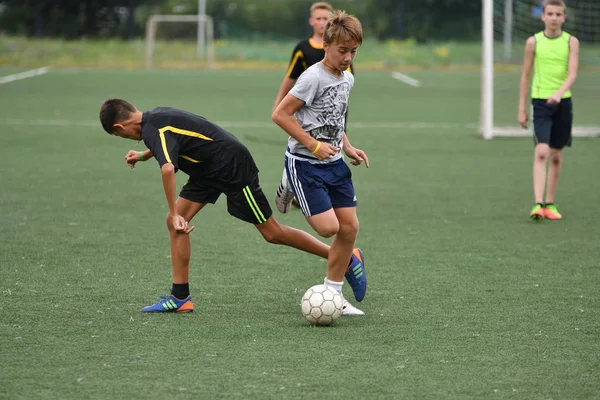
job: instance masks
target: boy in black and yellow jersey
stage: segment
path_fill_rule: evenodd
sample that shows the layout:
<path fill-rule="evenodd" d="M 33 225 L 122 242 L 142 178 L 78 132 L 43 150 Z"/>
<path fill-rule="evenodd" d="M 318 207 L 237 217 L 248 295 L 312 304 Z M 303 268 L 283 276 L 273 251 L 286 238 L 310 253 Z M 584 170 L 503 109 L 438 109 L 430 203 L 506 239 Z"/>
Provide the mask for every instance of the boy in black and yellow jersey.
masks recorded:
<path fill-rule="evenodd" d="M 566 15 L 566 7 L 563 0 L 546 0 L 543 5 L 542 19 L 544 23 L 544 30 L 528 38 L 526 42 L 523 72 L 521 77 L 518 121 L 523 128 L 527 128 L 527 119 L 526 102 L 532 68 L 534 73 L 531 89 L 532 100 L 535 148 L 533 174 L 535 204 L 530 213 L 531 220 L 538 221 L 544 219 L 558 220 L 562 218 L 554 202 L 562 164 L 562 149 L 566 146 L 571 146 L 573 114 L 570 90 L 576 79 L 579 59 L 579 42 L 577 38 L 562 30 Z"/>
<path fill-rule="evenodd" d="M 99 115 L 100 121 L 105 131 L 112 135 L 134 140 L 143 140 L 148 150 L 142 151 L 129 151 L 125 157 L 126 163 L 133 169 L 137 162 L 155 157 L 161 169 L 162 180 L 169 210 L 166 222 L 170 235 L 173 281 L 172 294 L 163 297 L 155 304 L 142 308 L 143 312 L 193 312 L 193 305 L 189 290 L 189 265 L 191 250 L 189 235 L 195 228 L 188 223 L 207 203 L 215 203 L 221 194 L 226 194 L 229 213 L 240 220 L 254 224 L 265 239 L 270 243 L 290 246 L 324 258 L 328 257 L 329 247 L 306 232 L 279 224 L 272 216 L 272 210 L 259 184 L 258 169 L 250 152 L 234 135 L 204 118 L 186 111 L 165 107 L 161 107 L 145 112 L 138 111 L 133 105 L 122 99 L 108 99 L 102 104 Z M 190 177 L 177 198 L 175 173 L 180 169 Z M 354 256 L 349 264 L 355 263 Z"/>
<path fill-rule="evenodd" d="M 273 110 L 278 106 L 282 99 L 286 96 L 302 73 L 309 67 L 323 60 L 325 53 L 323 46 L 323 37 L 324 27 L 331 17 L 334 8 L 328 3 L 324 2 L 313 3 L 310 9 L 310 13 L 309 24 L 313 30 L 312 36 L 299 42 L 293 50 L 288 69 L 283 79 L 274 104 Z"/>

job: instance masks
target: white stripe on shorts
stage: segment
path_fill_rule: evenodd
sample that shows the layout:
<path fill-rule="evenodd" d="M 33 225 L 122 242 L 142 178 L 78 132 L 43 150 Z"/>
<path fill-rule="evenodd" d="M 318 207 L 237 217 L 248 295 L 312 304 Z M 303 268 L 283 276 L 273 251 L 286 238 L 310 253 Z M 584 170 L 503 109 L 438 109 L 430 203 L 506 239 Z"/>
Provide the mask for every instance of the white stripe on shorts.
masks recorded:
<path fill-rule="evenodd" d="M 287 157 L 288 166 L 290 177 L 294 186 L 296 190 L 296 197 L 301 208 L 305 216 L 311 216 L 310 210 L 301 184 L 297 177 L 297 174 L 295 166 L 295 162 L 296 162 L 295 158 Z"/>

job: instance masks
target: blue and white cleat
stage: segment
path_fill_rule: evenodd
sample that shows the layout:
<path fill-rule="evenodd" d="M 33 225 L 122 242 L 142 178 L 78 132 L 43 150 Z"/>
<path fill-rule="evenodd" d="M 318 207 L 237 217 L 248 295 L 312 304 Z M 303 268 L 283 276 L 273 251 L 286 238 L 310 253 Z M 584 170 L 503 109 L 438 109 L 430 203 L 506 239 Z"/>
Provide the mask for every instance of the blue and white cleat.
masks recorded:
<path fill-rule="evenodd" d="M 367 289 L 367 281 L 364 262 L 364 258 L 362 250 L 358 248 L 353 250 L 351 263 L 348 267 L 345 277 L 353 291 L 356 301 L 360 302 L 364 299 Z"/>
<path fill-rule="evenodd" d="M 154 304 L 149 306 L 144 307 L 139 311 L 144 312 L 173 312 L 177 313 L 192 312 L 194 311 L 194 305 L 192 301 L 192 297 L 190 296 L 182 300 L 178 299 L 172 295 L 167 296 L 161 296 L 161 300 Z"/>

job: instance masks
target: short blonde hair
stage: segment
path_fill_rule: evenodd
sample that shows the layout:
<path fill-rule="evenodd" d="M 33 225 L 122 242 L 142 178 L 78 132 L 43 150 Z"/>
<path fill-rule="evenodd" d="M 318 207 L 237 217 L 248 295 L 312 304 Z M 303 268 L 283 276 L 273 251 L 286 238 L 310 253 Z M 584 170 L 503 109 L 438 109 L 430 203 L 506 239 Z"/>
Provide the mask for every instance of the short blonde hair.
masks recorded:
<path fill-rule="evenodd" d="M 355 40 L 361 46 L 363 38 L 362 33 L 362 26 L 359 20 L 355 16 L 347 14 L 345 11 L 337 10 L 332 14 L 332 18 L 326 24 L 323 36 L 323 41 L 329 45 L 349 40 Z"/>
<path fill-rule="evenodd" d="M 563 8 L 564 13 L 566 13 L 567 8 L 565 2 L 562 0 L 545 0 L 543 4 L 543 11 L 545 12 L 548 5 L 554 6 L 558 6 Z"/>
<path fill-rule="evenodd" d="M 333 8 L 330 3 L 324 2 L 315 2 L 317 3 L 313 3 L 310 8 L 310 12 L 311 14 L 316 10 L 322 9 L 324 10 L 328 10 L 329 12 L 333 12 Z"/>

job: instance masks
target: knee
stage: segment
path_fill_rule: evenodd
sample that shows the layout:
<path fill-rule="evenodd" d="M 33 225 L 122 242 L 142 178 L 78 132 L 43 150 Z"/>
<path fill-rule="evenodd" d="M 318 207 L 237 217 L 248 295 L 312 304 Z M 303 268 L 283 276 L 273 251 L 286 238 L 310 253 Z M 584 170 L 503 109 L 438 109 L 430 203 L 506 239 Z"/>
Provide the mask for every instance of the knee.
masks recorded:
<path fill-rule="evenodd" d="M 553 154 L 550 158 L 550 162 L 555 166 L 560 166 L 562 162 L 562 155 L 559 153 L 555 154 Z"/>
<path fill-rule="evenodd" d="M 276 234 L 272 232 L 262 232 L 263 237 L 268 243 L 275 244 L 282 244 L 281 236 Z"/>
<path fill-rule="evenodd" d="M 541 150 L 543 151 L 536 151 L 535 156 L 535 161 L 541 163 L 545 163 L 548 159 L 548 153 L 549 152 Z"/>
<path fill-rule="evenodd" d="M 340 234 L 342 234 L 347 237 L 351 237 L 356 238 L 358 234 L 359 228 L 359 223 L 357 219 L 355 219 L 355 220 L 347 222 L 340 226 Z"/>
<path fill-rule="evenodd" d="M 284 243 L 283 238 L 284 233 L 282 228 L 278 225 L 277 227 L 273 229 L 269 229 L 261 230 L 260 232 L 263 237 L 268 243 L 275 244 L 280 244 Z"/>
<path fill-rule="evenodd" d="M 168 214 L 165 219 L 165 222 L 170 235 L 176 235 L 180 233 L 176 231 L 172 221 L 169 217 Z"/>
<path fill-rule="evenodd" d="M 165 221 L 167 228 L 171 234 L 172 233 L 176 231 L 175 230 L 171 220 L 170 219 L 168 213 L 166 217 L 165 216 Z"/>
<path fill-rule="evenodd" d="M 325 225 L 325 224 L 314 228 L 318 235 L 325 238 L 330 238 L 337 234 L 340 229 L 339 225 L 336 220 L 336 222 L 332 222 Z"/>

